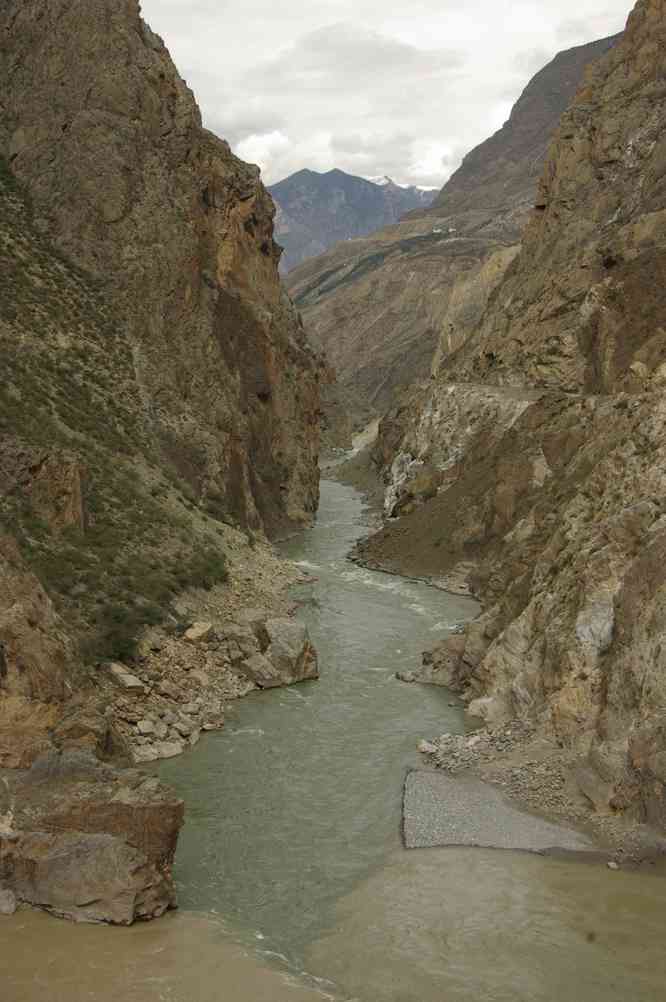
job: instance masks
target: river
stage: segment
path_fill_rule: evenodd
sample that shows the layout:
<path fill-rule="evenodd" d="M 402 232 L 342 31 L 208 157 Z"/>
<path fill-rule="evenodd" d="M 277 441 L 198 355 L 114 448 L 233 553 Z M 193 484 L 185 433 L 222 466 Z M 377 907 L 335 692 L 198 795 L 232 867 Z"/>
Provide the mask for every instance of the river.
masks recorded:
<path fill-rule="evenodd" d="M 30 939 L 30 958 L 22 975 L 14 951 L 0 952 L 12 977 L 10 993 L 0 992 L 3 1002 L 122 1000 L 126 1002 L 251 1002 L 313 999 L 321 995 L 364 1002 L 562 1002 L 657 1002 L 664 999 L 666 914 L 663 876 L 609 871 L 603 864 L 566 861 L 516 853 L 460 849 L 405 851 L 400 842 L 400 800 L 405 770 L 418 763 L 417 739 L 465 729 L 462 707 L 446 690 L 399 683 L 395 671 L 415 666 L 423 649 L 456 623 L 475 614 L 475 604 L 421 584 L 361 569 L 345 559 L 354 541 L 367 531 L 363 501 L 355 489 L 325 480 L 317 523 L 280 547 L 316 579 L 296 594 L 320 655 L 321 681 L 254 695 L 236 705 L 223 732 L 208 736 L 189 754 L 162 764 L 158 771 L 187 801 L 187 822 L 180 841 L 176 868 L 181 913 L 139 930 L 78 930 L 28 912 L 0 930 L 6 946 Z M 272 966 L 298 980 L 290 983 L 263 968 Z M 70 962 L 78 954 L 80 988 Z"/>

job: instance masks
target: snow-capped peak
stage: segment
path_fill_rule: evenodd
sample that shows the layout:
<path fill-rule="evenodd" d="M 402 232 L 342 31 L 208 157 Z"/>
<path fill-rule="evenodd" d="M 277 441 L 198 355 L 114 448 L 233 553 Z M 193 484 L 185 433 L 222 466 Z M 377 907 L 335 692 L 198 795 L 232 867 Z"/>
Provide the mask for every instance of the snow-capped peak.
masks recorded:
<path fill-rule="evenodd" d="M 424 192 L 438 191 L 438 187 L 432 187 L 416 185 L 402 184 L 395 181 L 387 175 L 380 176 L 366 177 L 365 179 L 378 186 L 386 187 L 391 186 L 399 188 L 403 190 L 414 190 Z"/>
<path fill-rule="evenodd" d="M 382 176 L 370 177 L 366 179 L 374 184 L 379 186 L 383 186 L 394 185 L 398 187 L 408 187 L 403 185 L 397 185 L 389 176 L 386 175 Z"/>

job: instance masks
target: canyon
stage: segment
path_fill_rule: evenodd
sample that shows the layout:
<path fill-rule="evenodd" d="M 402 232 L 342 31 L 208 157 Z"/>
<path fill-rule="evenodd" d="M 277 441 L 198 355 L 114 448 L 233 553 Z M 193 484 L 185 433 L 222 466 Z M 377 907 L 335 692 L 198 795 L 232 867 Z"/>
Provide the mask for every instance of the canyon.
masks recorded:
<path fill-rule="evenodd" d="M 518 252 L 523 228 L 529 218 L 548 145 L 561 116 L 574 96 L 587 65 L 614 45 L 613 37 L 561 52 L 530 81 L 503 128 L 471 152 L 429 208 L 412 211 L 399 221 L 368 236 L 340 242 L 324 254 L 305 262 L 287 274 L 287 286 L 302 314 L 312 343 L 324 351 L 337 376 L 337 392 L 325 410 L 333 425 L 340 408 L 350 417 L 353 430 L 382 415 L 413 382 L 428 377 L 441 340 L 447 353 L 462 342 L 478 322 L 495 288 Z"/>
<path fill-rule="evenodd" d="M 2 262 L 0 432 L 0 914 L 28 904 L 76 922 L 131 925 L 174 910 L 179 880 L 188 912 L 139 940 L 154 951 L 133 961 L 151 978 L 158 950 L 182 936 L 205 965 L 229 933 L 212 915 L 224 913 L 249 952 L 269 936 L 266 955 L 300 974 L 313 963 L 318 994 L 334 973 L 349 993 L 391 1001 L 488 993 L 513 1000 L 518 982 L 537 999 L 584 984 L 588 998 L 646 998 L 664 978 L 643 949 L 661 941 L 659 891 L 646 891 L 645 871 L 665 849 L 666 412 L 665 1 L 639 0 L 624 34 L 561 53 L 530 82 L 502 130 L 470 154 L 433 204 L 372 235 L 350 239 L 295 268 L 281 285 L 275 207 L 258 174 L 209 131 L 160 38 L 142 21 L 137 0 L 10 0 L 0 16 L 0 253 Z M 531 810 L 588 829 L 570 848 L 604 847 L 601 857 L 556 860 L 463 849 L 407 853 L 399 821 L 404 774 L 424 770 L 431 784 L 472 772 Z M 319 481 L 320 446 L 347 446 L 353 431 L 380 418 L 377 440 Z M 355 462 L 382 499 L 381 527 L 344 481 Z M 215 998 L 224 974 L 215 963 L 207 987 Z M 511 942 L 522 950 L 517 979 Z M 562 943 L 576 962 L 562 966 Z"/>

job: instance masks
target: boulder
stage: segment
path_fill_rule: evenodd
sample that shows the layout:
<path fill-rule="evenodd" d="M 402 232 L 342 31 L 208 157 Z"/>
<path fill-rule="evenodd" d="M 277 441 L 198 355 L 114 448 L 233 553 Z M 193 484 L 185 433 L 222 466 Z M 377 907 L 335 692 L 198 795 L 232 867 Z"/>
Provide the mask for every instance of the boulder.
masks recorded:
<path fill-rule="evenodd" d="M 111 663 L 108 667 L 109 674 L 114 682 L 121 688 L 133 692 L 145 692 L 145 687 L 142 681 L 134 675 L 130 673 L 127 667 L 120 663 Z"/>
<path fill-rule="evenodd" d="M 208 688 L 211 683 L 210 677 L 204 670 L 194 670 L 190 672 L 190 678 L 196 682 L 203 688 Z"/>
<path fill-rule="evenodd" d="M 176 904 L 172 879 L 139 850 L 131 846 L 121 838 L 106 834 L 33 832 L 22 834 L 11 840 L 0 839 L 0 864 L 5 872 L 9 873 L 14 893 L 19 899 L 45 909 L 58 916 L 76 921 L 128 925 L 137 920 L 159 917 Z"/>
<path fill-rule="evenodd" d="M 176 757 L 182 753 L 184 746 L 182 742 L 178 740 L 157 742 L 153 746 L 154 751 L 157 759 L 166 759 Z"/>
<path fill-rule="evenodd" d="M 181 701 L 184 697 L 183 691 L 174 683 L 168 680 L 163 680 L 158 687 L 159 694 L 175 701 Z"/>
<path fill-rule="evenodd" d="M 39 758 L 29 771 L 6 776 L 0 801 L 0 879 L 18 899 L 74 920 L 129 924 L 135 920 L 156 917 L 176 904 L 171 869 L 184 811 L 182 802 L 156 778 L 135 770 L 119 771 L 98 761 L 89 751 L 76 749 L 59 752 L 53 751 Z"/>
<path fill-rule="evenodd" d="M 0 888 L 0 916 L 11 916 L 16 912 L 17 906 L 17 901 L 15 895 L 12 890 Z"/>
<path fill-rule="evenodd" d="M 248 608 L 241 611 L 238 616 L 240 625 L 245 626 L 250 628 L 258 641 L 262 652 L 266 650 L 270 642 L 266 627 L 266 623 L 269 616 L 264 610 L 253 608 Z"/>
<path fill-rule="evenodd" d="M 154 735 L 155 739 L 161 741 L 167 738 L 168 732 L 168 727 L 165 721 L 159 720 L 154 726 Z"/>
<path fill-rule="evenodd" d="M 214 630 L 212 623 L 206 622 L 196 622 L 184 633 L 184 638 L 188 643 L 195 644 L 205 642 L 213 638 Z"/>
<path fill-rule="evenodd" d="M 285 683 L 281 675 L 268 658 L 261 654 L 257 653 L 243 662 L 240 666 L 240 671 L 242 675 L 262 689 L 266 689 L 280 686 Z"/>
<path fill-rule="evenodd" d="M 223 627 L 222 632 L 225 639 L 231 651 L 239 650 L 243 657 L 249 657 L 260 651 L 260 643 L 252 625 L 247 623 L 226 622 Z"/>
<path fill-rule="evenodd" d="M 287 619 L 273 619 L 266 622 L 266 629 L 269 640 L 269 646 L 266 652 L 266 656 L 280 676 L 283 684 L 289 684 L 319 677 L 317 657 L 316 652 L 310 641 L 308 631 L 305 625 L 297 620 Z"/>

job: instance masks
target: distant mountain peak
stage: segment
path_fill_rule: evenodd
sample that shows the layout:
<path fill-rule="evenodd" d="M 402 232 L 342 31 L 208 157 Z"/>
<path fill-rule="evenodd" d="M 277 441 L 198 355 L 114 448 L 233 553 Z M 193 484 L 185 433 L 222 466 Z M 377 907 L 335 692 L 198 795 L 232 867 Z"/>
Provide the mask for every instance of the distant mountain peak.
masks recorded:
<path fill-rule="evenodd" d="M 302 169 L 269 188 L 278 209 L 276 221 L 276 239 L 285 249 L 281 269 L 287 271 L 306 260 L 323 252 L 336 243 L 364 236 L 396 222 L 412 210 L 428 208 L 437 190 L 427 191 L 412 186 L 398 184 L 386 174 L 372 179 L 353 175 L 337 168 L 325 172 Z"/>

